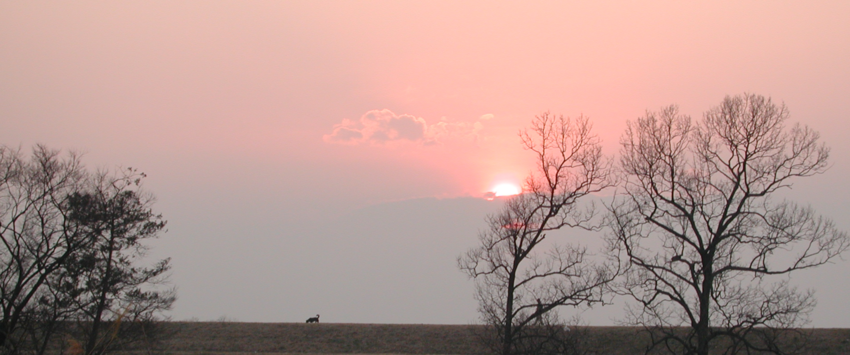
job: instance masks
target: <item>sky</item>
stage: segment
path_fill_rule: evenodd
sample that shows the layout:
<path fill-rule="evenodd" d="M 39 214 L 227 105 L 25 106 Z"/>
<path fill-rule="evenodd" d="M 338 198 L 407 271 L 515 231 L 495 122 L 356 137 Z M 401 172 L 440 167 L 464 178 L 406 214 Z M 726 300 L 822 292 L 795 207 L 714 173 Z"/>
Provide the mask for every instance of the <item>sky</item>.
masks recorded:
<path fill-rule="evenodd" d="M 369 323 L 470 323 L 478 321 L 472 283 L 456 267 L 455 258 L 474 244 L 486 214 L 497 212 L 500 202 L 483 199 L 499 183 L 519 184 L 534 167 L 531 154 L 523 149 L 516 133 L 542 112 L 590 118 L 608 156 L 618 155 L 618 141 L 628 121 L 672 103 L 696 119 L 727 96 L 750 92 L 787 104 L 792 119 L 815 129 L 832 149 L 828 173 L 798 181 L 786 195 L 815 209 L 850 231 L 850 189 L 843 187 L 850 169 L 850 99 L 850 2 L 730 1 L 699 3 L 669 1 L 461 1 L 276 1 L 0 2 L 0 144 L 29 150 L 34 144 L 83 152 L 88 168 L 134 167 L 148 174 L 145 187 L 158 197 L 154 208 L 168 220 L 168 232 L 152 244 L 151 258 L 171 257 L 179 298 L 170 314 L 175 320 L 224 318 L 252 322 L 299 322 L 319 312 L 326 322 Z M 811 326 L 850 327 L 848 261 L 840 261 L 791 278 L 799 287 L 816 289 L 819 302 Z M 582 314 L 590 325 L 616 324 L 619 305 Z"/>

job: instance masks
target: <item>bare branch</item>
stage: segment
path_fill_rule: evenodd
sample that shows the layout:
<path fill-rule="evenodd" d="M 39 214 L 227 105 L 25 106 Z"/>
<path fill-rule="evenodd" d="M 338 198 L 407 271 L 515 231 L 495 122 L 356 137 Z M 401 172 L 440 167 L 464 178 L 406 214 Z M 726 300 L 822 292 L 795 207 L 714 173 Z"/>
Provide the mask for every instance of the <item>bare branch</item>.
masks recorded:
<path fill-rule="evenodd" d="M 600 141 L 591 131 L 590 121 L 584 116 L 574 119 L 544 113 L 534 118 L 529 129 L 519 133 L 525 148 L 534 153 L 538 171 L 527 178 L 523 193 L 507 200 L 501 212 L 487 218 L 488 229 L 479 234 L 480 246 L 470 250 L 458 259 L 459 268 L 476 280 L 476 294 L 483 320 L 499 330 L 500 352 L 505 355 L 522 353 L 531 324 L 538 325 L 550 315 L 549 311 L 562 306 L 575 306 L 605 303 L 603 289 L 620 272 L 614 266 L 589 263 L 586 247 L 571 245 L 562 246 L 543 244 L 549 232 L 569 227 L 597 230 L 601 226 L 594 221 L 597 212 L 594 206 L 581 207 L 577 204 L 582 198 L 611 186 L 610 161 L 602 156 Z"/>
<path fill-rule="evenodd" d="M 772 348 L 770 344 L 756 344 L 752 335 L 756 327 L 785 328 L 801 325 L 814 304 L 811 293 L 799 293 L 782 281 L 776 284 L 765 283 L 765 277 L 823 265 L 846 251 L 850 245 L 847 234 L 813 211 L 786 201 L 775 202 L 770 197 L 780 189 L 791 186 L 793 179 L 820 174 L 827 168 L 828 148 L 818 141 L 819 135 L 811 129 L 797 125 L 786 130 L 785 123 L 789 116 L 787 108 L 761 96 L 746 94 L 725 98 L 720 105 L 706 112 L 701 122 L 695 126 L 673 106 L 646 115 L 630 123 L 621 141 L 622 151 L 620 162 L 624 184 L 622 195 L 608 206 L 611 214 L 607 220 L 612 232 L 608 241 L 612 253 L 624 255 L 630 266 L 622 292 L 631 296 L 642 306 L 631 314 L 631 321 L 658 332 L 653 344 L 678 353 L 707 354 L 712 345 L 724 339 L 734 346 L 757 350 Z M 675 331 L 678 326 L 689 326 L 690 332 Z"/>

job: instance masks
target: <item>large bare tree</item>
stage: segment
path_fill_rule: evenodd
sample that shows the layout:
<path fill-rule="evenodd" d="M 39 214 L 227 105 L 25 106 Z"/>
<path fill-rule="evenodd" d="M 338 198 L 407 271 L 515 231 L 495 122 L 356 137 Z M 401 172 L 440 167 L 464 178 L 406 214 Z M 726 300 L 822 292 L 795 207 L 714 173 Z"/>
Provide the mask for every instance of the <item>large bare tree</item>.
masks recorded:
<path fill-rule="evenodd" d="M 85 242 L 73 227 L 68 224 L 67 214 L 63 207 L 70 193 L 79 190 L 85 175 L 77 155 L 71 153 L 64 159 L 59 152 L 40 146 L 35 147 L 30 158 L 25 158 L 19 150 L 0 146 L 0 244 L 0 329 L 0 348 L 13 352 L 19 345 L 16 340 L 20 334 L 22 322 L 26 319 L 33 305 L 42 300 L 48 292 L 47 287 L 51 277 L 62 267 L 72 253 L 82 247 Z"/>
<path fill-rule="evenodd" d="M 154 329 L 155 322 L 162 312 L 168 310 L 176 299 L 174 290 L 164 286 L 170 269 L 169 258 L 161 260 L 148 267 L 140 265 L 148 250 L 147 240 L 158 237 L 164 230 L 167 221 L 152 210 L 153 196 L 142 188 L 141 181 L 146 175 L 130 168 L 119 172 L 98 172 L 90 177 L 84 189 L 69 195 L 67 206 L 69 221 L 74 224 L 88 243 L 88 247 L 77 250 L 64 265 L 60 277 L 61 287 L 64 292 L 74 294 L 74 317 L 78 322 L 71 333 L 87 355 L 105 354 L 142 338 Z"/>
<path fill-rule="evenodd" d="M 79 348 L 86 354 L 104 354 L 120 344 L 125 344 L 141 331 L 149 332 L 153 323 L 174 301 L 174 290 L 156 287 L 167 279 L 168 258 L 148 267 L 140 266 L 141 260 L 147 250 L 146 240 L 159 236 L 166 222 L 150 208 L 154 198 L 139 186 L 144 175 L 133 170 L 91 173 L 83 167 L 77 154 L 70 153 L 66 156 L 43 146 L 36 146 L 29 158 L 18 150 L 0 146 L 0 354 L 43 354 L 67 343 L 69 337 L 83 343 Z"/>
<path fill-rule="evenodd" d="M 631 264 L 621 290 L 638 302 L 628 310 L 628 322 L 646 327 L 652 334 L 652 347 L 647 351 L 705 355 L 718 351 L 731 354 L 744 349 L 779 353 L 783 351 L 775 340 L 781 332 L 804 324 L 815 303 L 812 292 L 797 290 L 788 283 L 787 274 L 825 264 L 848 249 L 848 236 L 811 209 L 777 197 L 777 193 L 790 186 L 795 179 L 820 174 L 827 169 L 828 148 L 820 142 L 818 133 L 805 126 L 785 127 L 789 112 L 785 106 L 759 95 L 745 94 L 725 98 L 722 103 L 706 112 L 702 120 L 696 124 L 673 105 L 630 122 L 622 140 L 620 166 L 625 177 L 620 196 L 611 206 L 611 246 Z"/>
<path fill-rule="evenodd" d="M 524 147 L 534 153 L 537 160 L 537 171 L 527 178 L 522 194 L 510 198 L 500 212 L 487 218 L 488 228 L 479 234 L 480 245 L 458 258 L 458 267 L 476 281 L 476 295 L 483 320 L 494 327 L 496 342 L 495 351 L 504 355 L 525 353 L 527 349 L 542 350 L 528 344 L 528 337 L 535 337 L 541 332 L 528 332 L 532 325 L 539 325 L 553 318 L 548 312 L 560 306 L 598 303 L 603 301 L 602 287 L 613 279 L 616 273 L 602 265 L 589 262 L 586 246 L 572 244 L 564 245 L 542 244 L 547 238 L 547 233 L 566 227 L 593 228 L 590 224 L 595 212 L 594 208 L 580 208 L 577 203 L 583 197 L 602 190 L 610 185 L 609 172 L 610 163 L 603 157 L 599 139 L 591 133 L 591 125 L 585 116 L 573 119 L 543 113 L 533 120 L 531 128 L 520 133 Z"/>

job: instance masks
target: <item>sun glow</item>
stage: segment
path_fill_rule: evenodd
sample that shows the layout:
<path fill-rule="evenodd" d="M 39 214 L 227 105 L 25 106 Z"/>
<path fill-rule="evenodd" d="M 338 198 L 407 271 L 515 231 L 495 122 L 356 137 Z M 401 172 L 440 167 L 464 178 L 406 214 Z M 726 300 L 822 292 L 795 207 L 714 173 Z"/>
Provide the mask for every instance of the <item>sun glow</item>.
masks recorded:
<path fill-rule="evenodd" d="M 520 187 L 515 184 L 511 183 L 502 183 L 495 186 L 492 191 L 496 197 L 516 195 L 520 193 L 521 191 Z"/>

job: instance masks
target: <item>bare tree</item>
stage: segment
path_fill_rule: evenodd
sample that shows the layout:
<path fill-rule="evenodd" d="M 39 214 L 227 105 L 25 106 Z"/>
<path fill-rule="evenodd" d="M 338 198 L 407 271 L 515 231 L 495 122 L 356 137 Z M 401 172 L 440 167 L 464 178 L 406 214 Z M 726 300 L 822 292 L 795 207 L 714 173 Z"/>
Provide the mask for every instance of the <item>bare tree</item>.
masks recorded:
<path fill-rule="evenodd" d="M 152 197 L 138 187 L 143 176 L 132 170 L 119 174 L 86 172 L 77 154 L 69 153 L 65 158 L 57 151 L 37 145 L 28 159 L 18 150 L 0 146 L 0 312 L 0 352 L 10 354 L 19 353 L 42 354 L 65 342 L 62 336 L 68 334 L 87 343 L 81 348 L 88 354 L 102 353 L 110 349 L 109 345 L 124 343 L 138 333 L 150 334 L 151 326 L 159 312 L 167 310 L 174 300 L 173 290 L 158 290 L 155 286 L 164 280 L 169 266 L 167 259 L 147 268 L 139 265 L 139 258 L 146 253 L 145 239 L 156 237 L 166 224 L 161 216 L 151 211 Z"/>
<path fill-rule="evenodd" d="M 132 168 L 116 174 L 101 172 L 92 176 L 86 188 L 69 196 L 67 205 L 69 221 L 78 226 L 79 231 L 88 241 L 90 247 L 74 252 L 62 268 L 61 287 L 67 293 L 74 294 L 76 326 L 73 333 L 87 355 L 103 354 L 134 341 L 150 332 L 159 314 L 170 308 L 175 299 L 173 289 L 157 287 L 166 284 L 169 259 L 160 260 L 150 267 L 139 266 L 140 259 L 145 256 L 148 249 L 144 243 L 147 239 L 156 238 L 164 229 L 166 224 L 161 215 L 154 213 L 151 208 L 153 197 L 141 189 L 141 181 L 146 176 Z"/>
<path fill-rule="evenodd" d="M 79 188 L 85 175 L 77 155 L 71 153 L 63 160 L 58 152 L 42 146 L 35 147 L 29 160 L 25 159 L 19 151 L 0 146 L 0 244 L 0 329 L 0 348 L 13 352 L 19 345 L 22 321 L 30 315 L 33 307 L 39 302 L 49 302 L 47 286 L 51 276 L 60 269 L 71 254 L 85 243 L 75 229 L 68 225 L 65 212 L 62 207 L 68 195 Z"/>
<path fill-rule="evenodd" d="M 812 291 L 799 291 L 786 281 L 789 273 L 822 265 L 848 249 L 848 237 L 829 220 L 818 215 L 810 208 L 775 198 L 776 193 L 790 186 L 794 179 L 815 175 L 826 171 L 829 149 L 819 141 L 819 134 L 805 126 L 784 127 L 789 114 L 785 106 L 758 95 L 745 94 L 725 98 L 721 104 L 705 113 L 702 121 L 696 124 L 672 106 L 630 122 L 621 142 L 621 166 L 624 176 L 623 194 L 610 205 L 611 247 L 631 264 L 621 291 L 637 300 L 637 306 L 628 309 L 628 322 L 646 327 L 652 334 L 652 344 L 648 351 L 705 355 L 715 351 L 731 354 L 740 350 L 782 353 L 774 334 L 805 324 L 815 302 Z"/>
<path fill-rule="evenodd" d="M 576 245 L 556 246 L 541 245 L 549 232 L 566 227 L 593 228 L 590 224 L 595 212 L 594 208 L 578 208 L 578 200 L 609 186 L 609 164 L 602 155 L 599 139 L 591 133 L 591 125 L 585 116 L 574 120 L 545 113 L 533 119 L 531 129 L 520 133 L 524 147 L 536 153 L 538 172 L 528 177 L 522 194 L 510 198 L 500 213 L 487 217 L 488 228 L 479 234 L 480 245 L 458 258 L 458 267 L 476 281 L 476 294 L 483 320 L 494 327 L 498 347 L 495 351 L 504 355 L 519 354 L 529 347 L 521 342 L 531 333 L 527 331 L 533 325 L 539 325 L 548 318 L 543 315 L 560 306 L 600 303 L 603 299 L 602 287 L 613 279 L 616 273 L 605 266 L 588 262 L 586 246 Z"/>

